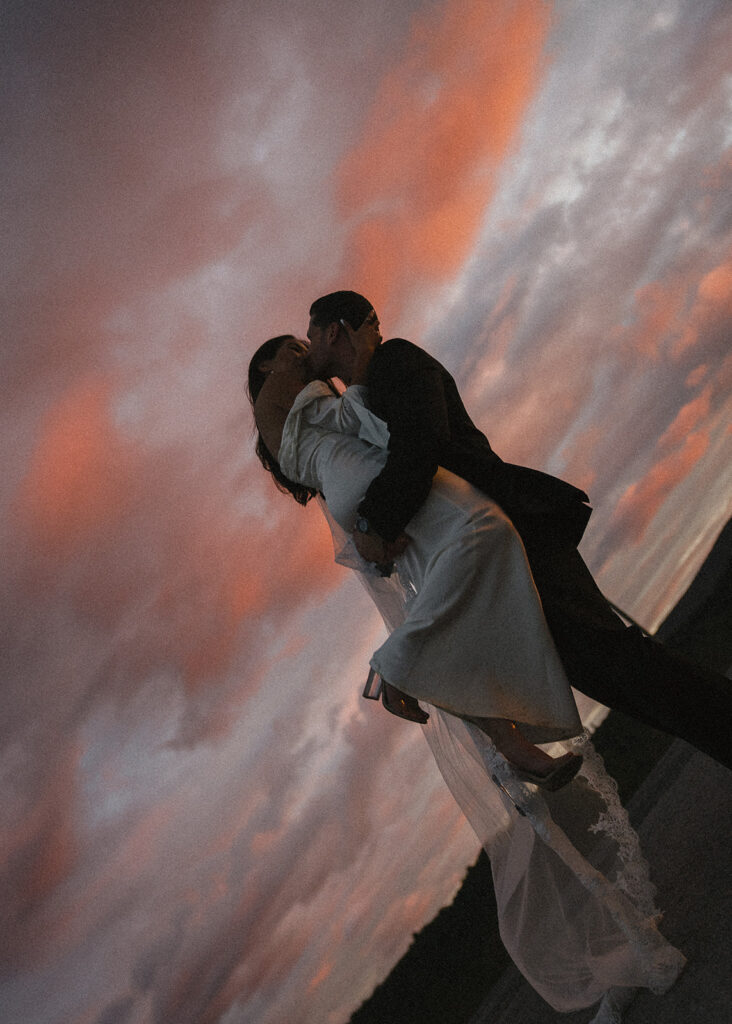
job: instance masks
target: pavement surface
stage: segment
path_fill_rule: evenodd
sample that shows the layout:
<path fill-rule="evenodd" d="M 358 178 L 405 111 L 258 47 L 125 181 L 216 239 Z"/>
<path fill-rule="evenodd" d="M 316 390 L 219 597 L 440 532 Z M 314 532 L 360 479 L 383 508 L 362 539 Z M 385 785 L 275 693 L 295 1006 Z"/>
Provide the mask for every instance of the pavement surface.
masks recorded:
<path fill-rule="evenodd" d="M 651 878 L 657 888 L 657 904 L 664 914 L 660 929 L 663 935 L 686 955 L 689 964 L 671 990 L 661 997 L 641 989 L 623 1015 L 623 1024 L 732 1024 L 732 773 L 681 740 L 675 740 L 631 800 L 628 809 L 650 867 Z M 587 1024 L 591 1021 L 598 1007 L 566 1014 L 556 1012 L 544 1002 L 512 965 L 494 987 L 470 1024 Z"/>

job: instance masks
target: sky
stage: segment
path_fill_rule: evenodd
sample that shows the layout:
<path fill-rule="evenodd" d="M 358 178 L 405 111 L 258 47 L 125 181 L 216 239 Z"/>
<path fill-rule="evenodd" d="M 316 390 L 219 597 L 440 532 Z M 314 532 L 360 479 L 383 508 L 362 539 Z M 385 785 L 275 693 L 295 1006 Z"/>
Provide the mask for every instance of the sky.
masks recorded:
<path fill-rule="evenodd" d="M 275 490 L 253 456 L 252 418 L 243 392 L 248 358 L 265 338 L 286 331 L 303 336 L 312 299 L 338 287 L 354 288 L 374 301 L 386 336 L 408 336 L 438 357 L 455 376 L 471 413 L 504 459 L 554 472 L 588 490 L 595 510 L 581 549 L 609 597 L 652 630 L 685 589 L 732 510 L 732 7 L 727 0 L 491 0 L 302 0 L 126 0 L 4 0 L 1 6 L 2 173 L 2 618 L 0 1018 L 10 1024 L 342 1024 L 406 950 L 412 935 L 451 899 L 479 846 L 437 773 L 421 731 L 359 698 L 369 657 L 385 633 L 363 589 L 333 559 L 329 534 L 316 507 L 301 508 Z"/>

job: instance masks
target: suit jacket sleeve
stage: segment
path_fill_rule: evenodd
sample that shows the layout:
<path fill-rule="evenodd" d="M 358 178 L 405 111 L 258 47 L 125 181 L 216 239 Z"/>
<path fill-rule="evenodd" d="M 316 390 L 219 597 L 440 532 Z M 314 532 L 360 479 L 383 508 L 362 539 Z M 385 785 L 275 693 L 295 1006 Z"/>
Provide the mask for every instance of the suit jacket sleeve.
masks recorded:
<path fill-rule="evenodd" d="M 369 398 L 373 412 L 387 422 L 390 436 L 386 464 L 370 485 L 358 511 L 367 518 L 373 529 L 387 541 L 394 540 L 404 529 L 429 494 L 433 478 L 439 464 L 439 455 L 449 437 L 449 422 L 442 370 L 439 364 L 416 346 L 403 339 L 391 339 L 375 354 L 368 378 Z"/>

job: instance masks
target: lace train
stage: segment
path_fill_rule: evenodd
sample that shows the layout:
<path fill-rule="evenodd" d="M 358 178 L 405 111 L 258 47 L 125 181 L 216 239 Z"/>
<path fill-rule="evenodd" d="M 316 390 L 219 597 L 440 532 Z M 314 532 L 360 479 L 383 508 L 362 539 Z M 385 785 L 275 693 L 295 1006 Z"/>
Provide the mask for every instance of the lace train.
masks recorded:
<path fill-rule="evenodd" d="M 535 990 L 557 1011 L 566 1012 L 600 1004 L 592 1024 L 618 1024 L 636 990 L 643 987 L 660 994 L 668 990 L 685 965 L 685 957 L 662 937 L 656 928 L 661 916 L 654 903 L 655 894 L 637 837 L 620 802 L 617 788 L 586 734 L 556 745 L 583 753 L 582 772 L 566 788 L 551 794 L 519 780 L 488 738 L 470 723 L 428 704 L 430 718 L 423 731 L 444 779 L 490 857 L 502 941 L 515 963 Z M 359 557 L 352 542 L 321 503 L 333 536 L 336 561 L 355 570 L 379 610 L 389 632 L 400 626 L 415 591 L 409 578 L 380 577 Z"/>
<path fill-rule="evenodd" d="M 617 1024 L 633 990 L 643 987 L 660 994 L 669 989 L 686 963 L 684 956 L 663 938 L 656 927 L 660 917 L 638 839 L 619 800 L 616 787 L 586 734 L 564 746 L 583 752 L 584 760 L 579 777 L 558 794 L 547 794 L 520 780 L 484 734 L 469 724 L 430 707 L 430 720 L 424 731 L 444 778 L 490 856 L 497 901 L 501 936 L 513 960 L 533 987 L 558 1011 L 577 1010 L 602 1000 L 595 1024 Z"/>

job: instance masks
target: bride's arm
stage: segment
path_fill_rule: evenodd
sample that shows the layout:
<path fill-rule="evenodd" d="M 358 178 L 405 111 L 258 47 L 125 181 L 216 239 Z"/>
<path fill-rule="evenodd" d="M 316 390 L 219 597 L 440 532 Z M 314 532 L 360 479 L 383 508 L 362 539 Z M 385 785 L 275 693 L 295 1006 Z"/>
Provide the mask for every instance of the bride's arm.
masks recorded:
<path fill-rule="evenodd" d="M 326 431 L 355 436 L 377 447 L 387 449 L 389 440 L 388 430 L 384 421 L 380 420 L 369 410 L 366 402 L 367 390 L 365 386 L 352 384 L 338 397 L 326 395 L 316 397 L 307 408 L 306 418 L 309 423 Z"/>
<path fill-rule="evenodd" d="M 358 436 L 363 430 L 362 418 L 366 412 L 363 406 L 362 388 L 353 387 L 341 397 L 326 382 L 315 380 L 306 385 L 283 374 L 275 373 L 269 376 L 263 385 L 254 406 L 255 419 L 260 435 L 271 454 L 277 459 L 281 449 L 287 421 L 292 411 L 297 410 L 298 414 L 291 422 L 288 436 L 290 440 L 298 435 L 301 420 L 322 430 Z M 365 439 L 377 444 L 378 440 L 367 437 Z M 385 425 L 381 423 L 381 427 L 385 432 Z"/>

